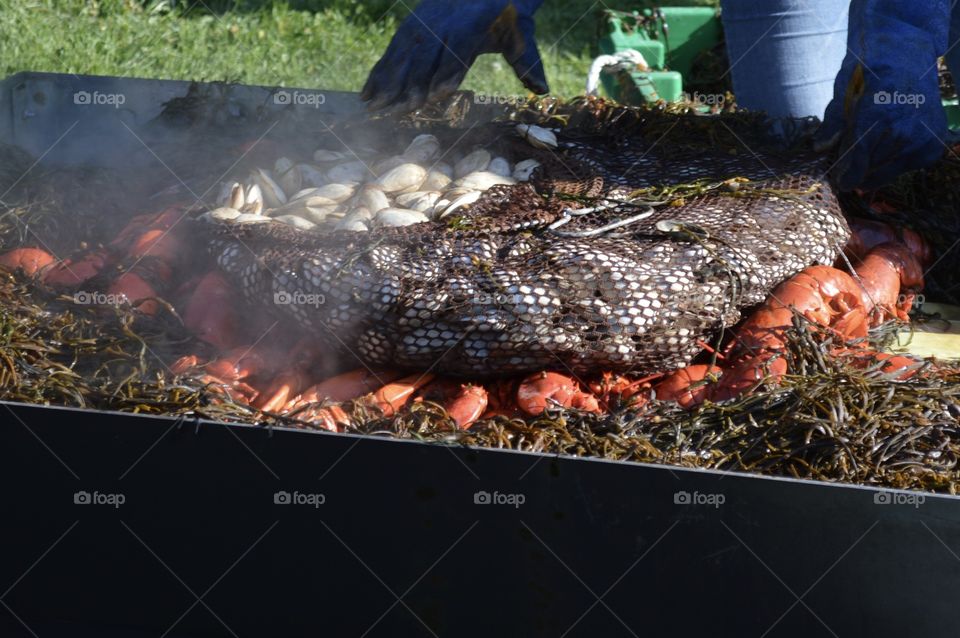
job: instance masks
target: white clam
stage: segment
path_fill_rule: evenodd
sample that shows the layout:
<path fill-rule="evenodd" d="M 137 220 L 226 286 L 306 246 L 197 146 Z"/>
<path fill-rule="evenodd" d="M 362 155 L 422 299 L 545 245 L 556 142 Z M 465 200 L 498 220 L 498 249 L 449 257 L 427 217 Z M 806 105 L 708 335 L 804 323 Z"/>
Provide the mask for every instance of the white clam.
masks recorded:
<path fill-rule="evenodd" d="M 509 161 L 502 157 L 494 157 L 491 161 L 486 170 L 492 173 L 502 176 L 507 177 L 511 176 L 511 167 Z"/>
<path fill-rule="evenodd" d="M 479 191 L 469 191 L 453 199 L 445 209 L 441 211 L 441 217 L 448 215 L 463 207 L 475 203 L 483 193 Z"/>
<path fill-rule="evenodd" d="M 437 200 L 434 206 L 427 214 L 433 220 L 438 219 L 450 204 L 452 200 L 444 196 Z"/>
<path fill-rule="evenodd" d="M 279 184 L 287 195 L 295 193 L 301 189 L 303 181 L 302 175 L 292 160 L 285 157 L 281 157 L 276 160 L 274 167 L 274 174 Z"/>
<path fill-rule="evenodd" d="M 323 197 L 338 203 L 342 202 L 353 196 L 356 191 L 356 183 L 331 183 L 324 186 L 314 189 L 311 196 L 316 197 Z"/>
<path fill-rule="evenodd" d="M 339 161 L 349 157 L 346 153 L 324 149 L 319 149 L 314 152 L 313 158 L 315 162 L 320 163 Z"/>
<path fill-rule="evenodd" d="M 364 232 L 370 230 L 367 224 L 360 220 L 347 219 L 345 218 L 336 225 L 336 229 Z"/>
<path fill-rule="evenodd" d="M 220 207 L 207 212 L 202 215 L 203 219 L 218 221 L 230 221 L 235 219 L 241 215 L 239 210 L 229 207 Z"/>
<path fill-rule="evenodd" d="M 245 213 L 249 213 L 258 215 L 262 214 L 264 207 L 264 199 L 262 191 L 258 184 L 254 183 L 249 186 L 243 196 L 243 203 L 238 210 Z M 239 202 L 241 198 L 238 194 L 236 202 Z"/>
<path fill-rule="evenodd" d="M 382 159 L 373 164 L 372 169 L 373 173 L 378 177 L 383 175 L 395 168 L 406 163 L 409 163 L 409 160 L 401 155 L 396 155 Z"/>
<path fill-rule="evenodd" d="M 428 171 L 427 176 L 421 186 L 422 189 L 428 191 L 443 191 L 451 182 L 451 177 L 439 171 L 434 168 Z"/>
<path fill-rule="evenodd" d="M 512 185 L 517 182 L 511 177 L 507 177 L 488 171 L 476 171 L 465 176 L 454 182 L 454 186 L 474 190 L 484 191 L 495 185 Z"/>
<path fill-rule="evenodd" d="M 526 124 L 519 124 L 516 128 L 517 132 L 523 139 L 536 148 L 545 149 L 553 149 L 558 147 L 558 141 L 556 135 L 548 129 L 539 126 Z"/>
<path fill-rule="evenodd" d="M 374 220 L 375 225 L 393 227 L 406 226 L 429 221 L 428 217 L 422 213 L 411 210 L 399 208 L 388 208 L 380 211 L 375 215 Z"/>
<path fill-rule="evenodd" d="M 252 178 L 259 187 L 262 193 L 262 200 L 265 208 L 275 208 L 284 204 L 287 200 L 285 192 L 269 172 L 263 169 L 256 169 L 252 174 Z"/>
<path fill-rule="evenodd" d="M 269 217 L 247 213 L 243 213 L 232 219 L 233 223 L 241 224 L 254 223 L 262 223 L 270 221 Z"/>
<path fill-rule="evenodd" d="M 372 186 L 366 186 L 361 191 L 357 199 L 358 204 L 372 212 L 376 212 L 390 206 L 390 202 L 385 193 L 379 188 Z"/>
<path fill-rule="evenodd" d="M 490 152 L 484 149 L 478 149 L 463 157 L 454 167 L 454 175 L 459 178 L 473 172 L 486 170 L 489 165 L 492 158 Z"/>
<path fill-rule="evenodd" d="M 399 207 L 405 208 L 423 213 L 426 213 L 433 208 L 440 196 L 440 193 L 435 191 L 417 191 L 412 193 L 402 194 L 396 197 L 396 202 Z"/>
<path fill-rule="evenodd" d="M 426 177 L 426 169 L 414 163 L 405 163 L 399 165 L 388 171 L 379 178 L 376 183 L 385 193 L 392 193 L 404 191 L 410 192 L 419 189 Z"/>
<path fill-rule="evenodd" d="M 315 166 L 308 164 L 300 164 L 297 166 L 302 178 L 302 187 L 317 187 L 325 185 L 329 181 L 323 171 Z"/>
<path fill-rule="evenodd" d="M 298 200 L 310 198 L 311 199 L 324 200 L 322 203 L 317 200 L 316 205 L 336 205 L 338 202 L 330 198 L 323 195 L 320 188 L 306 188 L 299 191 L 290 197 L 289 201 L 292 203 Z"/>
<path fill-rule="evenodd" d="M 238 210 L 243 207 L 247 202 L 243 186 L 238 183 L 233 183 L 230 192 L 227 202 L 227 206 Z"/>
<path fill-rule="evenodd" d="M 512 175 L 513 178 L 519 181 L 525 181 L 529 180 L 534 170 L 540 166 L 540 162 L 533 159 L 519 161 L 515 166 Z"/>
<path fill-rule="evenodd" d="M 425 163 L 430 161 L 437 156 L 440 150 L 440 142 L 435 136 L 428 134 L 424 134 L 416 136 L 404 151 L 403 154 L 408 160 L 417 163 Z"/>
<path fill-rule="evenodd" d="M 344 220 L 351 220 L 367 222 L 373 219 L 373 213 L 369 209 L 362 207 L 352 209 L 344 218 Z"/>
<path fill-rule="evenodd" d="M 260 186 L 255 182 L 247 187 L 245 195 L 245 203 L 263 202 L 263 195 Z"/>
<path fill-rule="evenodd" d="M 287 215 L 292 215 L 301 217 L 317 224 L 323 223 L 330 216 L 336 213 L 337 209 L 336 204 L 332 205 L 329 199 L 321 197 L 307 197 L 296 200 L 276 209 L 270 210 L 270 216 L 275 218 Z"/>
<path fill-rule="evenodd" d="M 372 176 L 366 164 L 358 159 L 353 161 L 345 162 L 332 167 L 326 172 L 326 176 L 330 182 L 337 182 L 341 183 L 354 182 L 360 182 Z"/>
<path fill-rule="evenodd" d="M 281 222 L 301 230 L 309 230 L 315 228 L 316 224 L 308 220 L 292 214 L 291 214 L 274 217 L 275 221 Z"/>
<path fill-rule="evenodd" d="M 274 173 L 278 175 L 285 173 L 294 167 L 294 162 L 286 157 L 280 157 L 275 161 L 274 168 Z"/>

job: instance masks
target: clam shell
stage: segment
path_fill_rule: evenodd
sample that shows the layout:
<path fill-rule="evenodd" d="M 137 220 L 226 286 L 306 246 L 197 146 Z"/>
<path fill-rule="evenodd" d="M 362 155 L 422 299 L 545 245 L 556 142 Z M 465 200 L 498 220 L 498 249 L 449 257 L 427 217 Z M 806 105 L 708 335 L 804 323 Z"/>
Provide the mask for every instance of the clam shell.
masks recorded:
<path fill-rule="evenodd" d="M 373 219 L 373 214 L 369 209 L 362 207 L 351 210 L 344 218 L 344 220 L 353 220 L 365 222 L 369 221 Z"/>
<path fill-rule="evenodd" d="M 313 160 L 318 163 L 322 163 L 340 161 L 351 156 L 346 153 L 324 149 L 319 149 L 313 153 Z"/>
<path fill-rule="evenodd" d="M 511 177 L 507 177 L 488 171 L 477 171 L 467 175 L 454 182 L 455 187 L 466 188 L 473 190 L 484 191 L 495 185 L 512 185 L 517 182 Z"/>
<path fill-rule="evenodd" d="M 325 185 L 329 181 L 326 177 L 323 171 L 315 166 L 308 164 L 299 164 L 297 167 L 301 175 L 302 181 L 301 187 L 317 187 Z"/>
<path fill-rule="evenodd" d="M 247 202 L 238 210 L 242 213 L 257 215 L 264 215 L 264 209 L 263 204 L 260 200 L 255 202 Z"/>
<path fill-rule="evenodd" d="M 548 129 L 539 126 L 526 124 L 519 124 L 516 128 L 517 132 L 523 139 L 536 148 L 545 149 L 552 149 L 557 148 L 558 142 L 555 134 Z"/>
<path fill-rule="evenodd" d="M 492 158 L 490 152 L 484 149 L 478 149 L 463 157 L 454 167 L 454 175 L 459 178 L 473 172 L 486 170 Z"/>
<path fill-rule="evenodd" d="M 422 213 L 408 209 L 396 208 L 388 208 L 380 211 L 376 214 L 373 221 L 375 225 L 393 227 L 406 226 L 418 223 L 429 221 L 428 217 Z"/>
<path fill-rule="evenodd" d="M 339 183 L 360 182 L 372 176 L 366 164 L 359 160 L 355 160 L 338 164 L 327 170 L 326 175 L 327 179 L 331 182 Z"/>
<path fill-rule="evenodd" d="M 239 210 L 229 207 L 220 207 L 207 212 L 202 215 L 203 219 L 218 221 L 230 221 L 235 219 L 241 215 Z"/>
<path fill-rule="evenodd" d="M 368 231 L 369 227 L 363 221 L 357 220 L 351 220 L 345 218 L 336 225 L 335 229 L 354 231 Z"/>
<path fill-rule="evenodd" d="M 285 192 L 269 172 L 263 169 L 257 169 L 252 172 L 252 177 L 256 184 L 259 186 L 263 196 L 262 200 L 265 208 L 275 208 L 284 204 L 287 200 Z"/>
<path fill-rule="evenodd" d="M 258 184 L 254 183 L 248 187 L 244 196 L 244 202 L 238 210 L 244 212 L 258 215 L 262 214 L 264 207 L 264 199 L 262 190 Z M 239 202 L 239 195 L 237 200 Z"/>
<path fill-rule="evenodd" d="M 513 178 L 519 181 L 528 181 L 535 169 L 540 166 L 540 162 L 533 159 L 527 159 L 519 162 L 515 165 L 512 175 Z"/>
<path fill-rule="evenodd" d="M 227 205 L 230 207 L 238 210 L 246 204 L 246 197 L 243 186 L 241 184 L 234 182 L 231 187 Z"/>
<path fill-rule="evenodd" d="M 494 157 L 491 161 L 486 170 L 492 173 L 502 176 L 507 177 L 511 176 L 512 171 L 509 161 L 502 157 Z"/>
<path fill-rule="evenodd" d="M 421 185 L 421 189 L 428 191 L 442 191 L 448 187 L 451 182 L 451 178 L 447 175 L 435 169 L 428 170 L 427 177 Z"/>
<path fill-rule="evenodd" d="M 469 191 L 452 200 L 448 206 L 441 212 L 440 217 L 448 215 L 460 208 L 476 202 L 483 193 L 479 191 Z"/>
<path fill-rule="evenodd" d="M 396 167 L 409 162 L 409 160 L 400 155 L 385 158 L 378 161 L 372 165 L 372 169 L 375 175 L 379 177 Z"/>
<path fill-rule="evenodd" d="M 309 230 L 315 228 L 316 224 L 308 220 L 293 214 L 288 214 L 274 217 L 275 221 L 281 222 L 301 230 Z"/>
<path fill-rule="evenodd" d="M 335 204 L 331 204 L 329 199 L 321 197 L 306 197 L 289 203 L 284 206 L 269 211 L 270 217 L 278 217 L 286 215 L 293 215 L 302 217 L 316 224 L 323 223 L 327 218 L 335 213 L 338 208 Z"/>
<path fill-rule="evenodd" d="M 450 204 L 452 200 L 447 198 L 446 196 L 442 196 L 435 204 L 433 208 L 426 214 L 433 220 L 438 219 Z"/>
<path fill-rule="evenodd" d="M 276 175 L 280 175 L 292 169 L 295 165 L 293 161 L 286 157 L 279 157 L 275 162 L 273 170 Z"/>
<path fill-rule="evenodd" d="M 416 136 L 404 151 L 403 154 L 409 161 L 422 164 L 430 161 L 436 157 L 440 150 L 440 142 L 435 136 L 428 134 L 423 134 Z"/>
<path fill-rule="evenodd" d="M 260 186 L 255 182 L 247 187 L 245 195 L 245 203 L 263 202 L 263 195 Z"/>
<path fill-rule="evenodd" d="M 338 202 L 330 198 L 323 195 L 320 188 L 306 188 L 299 191 L 289 198 L 290 203 L 303 199 L 312 198 L 310 199 L 325 200 L 322 202 L 318 201 L 314 203 L 317 205 L 336 205 Z"/>
<path fill-rule="evenodd" d="M 316 197 L 324 197 L 336 203 L 342 202 L 353 196 L 356 191 L 356 184 L 352 183 L 331 183 L 324 186 L 314 189 L 311 196 Z"/>
<path fill-rule="evenodd" d="M 449 163 L 443 162 L 438 162 L 431 167 L 431 171 L 436 171 L 446 176 L 452 180 L 454 176 L 454 172 L 453 168 Z"/>
<path fill-rule="evenodd" d="M 381 189 L 374 186 L 366 186 L 361 191 L 357 199 L 357 203 L 370 211 L 375 212 L 390 207 L 390 201 Z"/>
<path fill-rule="evenodd" d="M 396 166 L 385 173 L 375 182 L 385 193 L 392 193 L 405 191 L 410 192 L 419 189 L 426 177 L 426 169 L 414 163 L 406 163 Z"/>
<path fill-rule="evenodd" d="M 443 198 L 451 201 L 456 199 L 460 197 L 465 194 L 470 193 L 476 190 L 466 187 L 462 187 L 458 186 L 449 189 L 441 195 Z"/>
<path fill-rule="evenodd" d="M 256 223 L 261 223 L 270 221 L 271 218 L 248 213 L 243 213 L 232 219 L 232 222 L 237 224 Z"/>
<path fill-rule="evenodd" d="M 417 191 L 410 193 L 402 194 L 396 197 L 396 202 L 399 207 L 417 211 L 425 214 L 433 208 L 440 196 L 440 193 L 435 191 Z"/>
<path fill-rule="evenodd" d="M 294 163 L 287 158 L 282 157 L 277 160 L 274 170 L 274 173 L 280 186 L 288 196 L 301 190 L 303 183 L 303 178 L 301 173 Z"/>

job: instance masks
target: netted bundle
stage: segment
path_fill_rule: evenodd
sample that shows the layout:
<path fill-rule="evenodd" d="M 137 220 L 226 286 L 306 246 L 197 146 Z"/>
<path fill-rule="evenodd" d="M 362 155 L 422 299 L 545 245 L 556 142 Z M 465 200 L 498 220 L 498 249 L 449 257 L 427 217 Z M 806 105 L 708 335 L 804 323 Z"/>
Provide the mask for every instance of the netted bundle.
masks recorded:
<path fill-rule="evenodd" d="M 420 368 L 473 377 L 558 368 L 575 371 L 608 370 L 656 372 L 687 364 L 717 331 L 738 321 L 741 309 L 761 302 L 779 282 L 812 264 L 831 264 L 849 235 L 833 193 L 810 155 L 772 152 L 759 144 L 734 155 L 717 140 L 743 140 L 743 120 L 660 114 L 606 120 L 605 130 L 597 130 L 595 113 L 588 128 L 570 125 L 561 132 L 559 149 L 538 151 L 542 165 L 533 183 L 493 187 L 473 205 L 438 220 L 401 228 L 380 228 L 368 232 L 334 231 L 302 232 L 274 224 L 225 227 L 213 247 L 220 267 L 238 283 L 248 301 L 292 320 L 335 349 L 348 349 L 370 364 Z M 512 127 L 492 125 L 474 136 L 508 137 Z M 714 128 L 719 135 L 704 137 L 690 134 L 691 129 Z M 677 133 L 651 137 L 670 122 Z M 540 113 L 540 119 L 571 116 Z"/>

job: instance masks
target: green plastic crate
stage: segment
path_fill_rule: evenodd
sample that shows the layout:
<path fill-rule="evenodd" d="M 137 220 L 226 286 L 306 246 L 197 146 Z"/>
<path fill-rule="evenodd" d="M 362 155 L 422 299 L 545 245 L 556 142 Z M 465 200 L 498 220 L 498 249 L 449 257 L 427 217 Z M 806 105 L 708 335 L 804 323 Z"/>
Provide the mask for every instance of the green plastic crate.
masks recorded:
<path fill-rule="evenodd" d="M 661 29 L 662 21 L 655 19 L 653 10 L 636 11 L 631 13 L 607 11 L 603 14 L 598 45 L 600 54 L 611 54 L 627 49 L 634 49 L 640 52 L 653 70 L 646 73 L 633 73 L 634 90 L 623 86 L 623 79 L 606 74 L 601 78 L 607 94 L 621 102 L 630 103 L 660 99 L 671 101 L 680 100 L 683 92 L 683 75 L 690 73 L 695 59 L 700 52 L 715 47 L 720 41 L 722 32 L 718 12 L 711 7 L 662 7 L 659 11 L 668 26 L 666 38 Z"/>

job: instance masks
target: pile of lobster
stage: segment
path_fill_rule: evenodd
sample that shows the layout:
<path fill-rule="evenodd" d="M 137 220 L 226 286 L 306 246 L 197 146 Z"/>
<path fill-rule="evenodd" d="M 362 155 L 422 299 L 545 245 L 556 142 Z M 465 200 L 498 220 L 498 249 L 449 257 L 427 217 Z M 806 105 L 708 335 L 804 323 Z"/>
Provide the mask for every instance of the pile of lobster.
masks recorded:
<path fill-rule="evenodd" d="M 406 374 L 400 370 L 360 368 L 340 374 L 310 342 L 261 324 L 263 319 L 244 317 L 237 292 L 211 264 L 205 264 L 206 272 L 196 276 L 195 251 L 184 248 L 194 241 L 189 224 L 178 223 L 188 214 L 184 207 L 173 206 L 158 214 L 134 217 L 110 243 L 61 261 L 39 247 L 21 247 L 0 255 L 0 268 L 20 272 L 53 289 L 80 294 L 84 288 L 99 288 L 105 299 L 121 300 L 147 316 L 171 309 L 198 340 L 209 345 L 209 355 L 189 354 L 169 363 L 173 375 L 190 375 L 232 399 L 267 413 L 283 415 L 337 432 L 349 424 L 351 406 L 364 405 L 390 418 L 411 403 L 429 401 L 441 405 L 459 428 L 467 428 L 478 420 L 500 416 L 522 418 L 560 407 L 599 413 L 624 405 L 639 406 L 651 400 L 673 401 L 685 408 L 732 399 L 763 384 L 774 383 L 789 372 L 784 340 L 797 316 L 836 335 L 833 354 L 858 366 L 879 365 L 894 378 L 908 379 L 920 365 L 915 359 L 872 351 L 866 343 L 867 330 L 891 319 L 905 320 L 923 283 L 922 270 L 932 260 L 931 250 L 917 234 L 872 221 L 850 220 L 853 236 L 845 250 L 846 269 L 813 265 L 782 283 L 756 311 L 737 326 L 724 344 L 702 346 L 712 352 L 713 364 L 697 363 L 667 374 L 637 379 L 625 374 L 604 373 L 583 380 L 561 369 L 483 383 L 465 383 L 426 372 Z"/>

